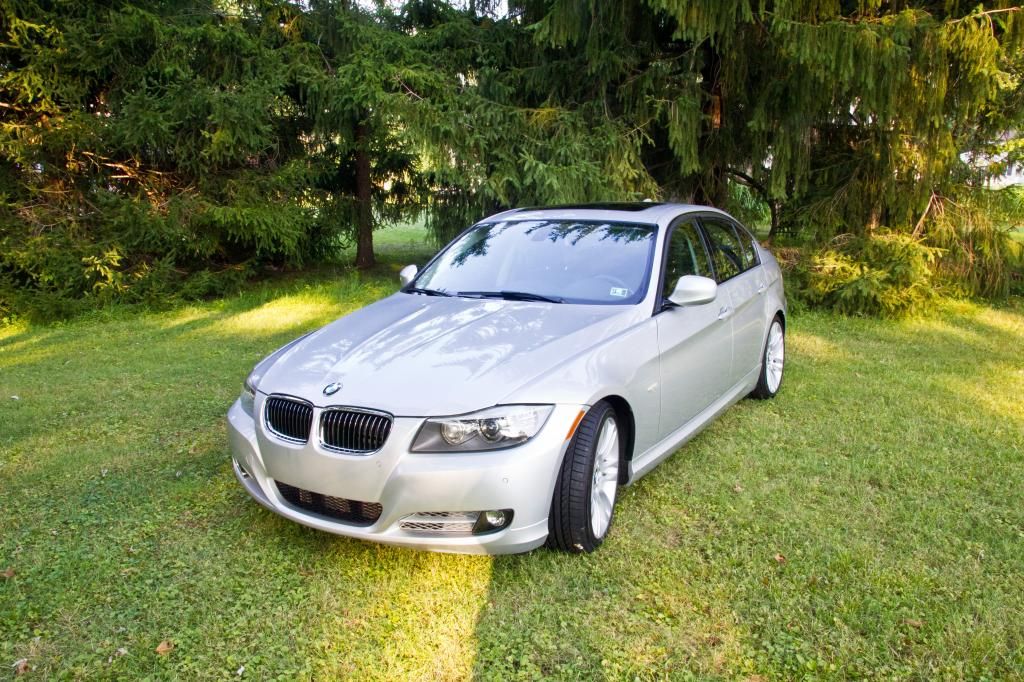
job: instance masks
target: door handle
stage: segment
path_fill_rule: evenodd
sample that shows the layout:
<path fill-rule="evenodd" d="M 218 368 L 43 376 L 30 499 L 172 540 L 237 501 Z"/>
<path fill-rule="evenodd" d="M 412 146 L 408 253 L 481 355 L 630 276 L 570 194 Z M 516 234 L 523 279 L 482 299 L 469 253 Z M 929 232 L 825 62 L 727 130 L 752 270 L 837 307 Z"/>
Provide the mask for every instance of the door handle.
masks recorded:
<path fill-rule="evenodd" d="M 725 320 L 731 315 L 732 311 L 731 307 L 727 306 L 722 306 L 718 314 L 718 320 Z"/>
<path fill-rule="evenodd" d="M 767 284 L 763 282 L 758 286 L 757 293 L 760 294 L 765 292 L 767 288 Z"/>

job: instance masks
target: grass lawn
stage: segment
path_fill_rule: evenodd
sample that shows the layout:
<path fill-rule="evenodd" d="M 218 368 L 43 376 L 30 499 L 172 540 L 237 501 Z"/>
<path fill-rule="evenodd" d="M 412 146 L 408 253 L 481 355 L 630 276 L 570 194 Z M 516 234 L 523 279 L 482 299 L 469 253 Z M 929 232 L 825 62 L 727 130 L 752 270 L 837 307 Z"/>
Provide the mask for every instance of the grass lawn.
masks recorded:
<path fill-rule="evenodd" d="M 256 286 L 240 296 L 155 314 L 116 310 L 65 324 L 0 329 L 0 574 L 0 667 L 28 658 L 23 678 L 421 679 L 594 678 L 1024 678 L 1024 306 L 1019 301 L 1000 308 L 951 303 L 931 319 L 895 323 L 801 313 L 790 320 L 787 376 L 778 400 L 741 403 L 640 483 L 623 491 L 612 536 L 596 555 L 570 556 L 540 550 L 528 555 L 497 558 L 429 554 L 368 544 L 309 530 L 268 513 L 248 498 L 231 474 L 223 416 L 256 360 L 295 336 L 395 290 L 398 266 L 428 254 L 415 230 L 379 234 L 386 262 L 372 273 L 326 272 Z M 161 656 L 154 650 L 165 640 L 174 648 Z"/>

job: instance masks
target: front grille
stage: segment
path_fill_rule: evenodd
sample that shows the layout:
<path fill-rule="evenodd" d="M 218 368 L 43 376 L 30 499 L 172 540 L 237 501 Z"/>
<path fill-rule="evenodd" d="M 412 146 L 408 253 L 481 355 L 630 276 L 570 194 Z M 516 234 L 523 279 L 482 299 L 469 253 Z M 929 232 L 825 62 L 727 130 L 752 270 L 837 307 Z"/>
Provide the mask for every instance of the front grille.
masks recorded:
<path fill-rule="evenodd" d="M 392 424 L 392 418 L 388 414 L 341 408 L 330 408 L 321 413 L 320 433 L 321 441 L 325 447 L 334 450 L 356 453 L 369 453 L 380 449 L 387 440 Z"/>
<path fill-rule="evenodd" d="M 361 502 L 322 494 L 302 489 L 276 480 L 276 485 L 281 495 L 289 504 L 305 511 L 354 525 L 366 526 L 371 525 L 378 520 L 382 513 L 382 506 L 378 503 Z"/>
<path fill-rule="evenodd" d="M 265 404 L 265 421 L 269 429 L 276 435 L 288 440 L 303 443 L 307 442 L 311 428 L 312 422 L 313 409 L 310 404 L 294 399 L 277 396 L 269 396 Z"/>
<path fill-rule="evenodd" d="M 450 534 L 471 535 L 481 512 L 421 512 L 403 518 L 399 524 L 400 528 L 409 532 L 431 534 Z"/>

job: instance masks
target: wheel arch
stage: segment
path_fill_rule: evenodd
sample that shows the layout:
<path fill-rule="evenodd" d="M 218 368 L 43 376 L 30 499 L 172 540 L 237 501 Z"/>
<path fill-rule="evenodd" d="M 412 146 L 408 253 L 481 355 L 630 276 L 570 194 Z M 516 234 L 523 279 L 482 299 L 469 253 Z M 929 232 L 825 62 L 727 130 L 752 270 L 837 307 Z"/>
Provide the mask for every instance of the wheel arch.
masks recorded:
<path fill-rule="evenodd" d="M 782 307 L 769 306 L 765 309 L 770 311 L 774 307 L 775 307 L 775 312 L 768 318 L 768 323 L 763 330 L 762 339 L 762 357 L 759 361 L 760 363 L 763 359 L 763 353 L 765 345 L 767 342 L 772 323 L 775 319 L 779 319 L 781 324 L 784 335 L 787 331 L 787 327 L 786 310 Z"/>
<path fill-rule="evenodd" d="M 633 458 L 635 447 L 636 423 L 632 408 L 627 400 L 620 395 L 612 394 L 606 396 L 601 399 L 611 405 L 620 419 L 625 435 L 624 439 L 625 447 L 624 458 L 619 469 L 619 484 L 628 484 L 629 463 Z"/>

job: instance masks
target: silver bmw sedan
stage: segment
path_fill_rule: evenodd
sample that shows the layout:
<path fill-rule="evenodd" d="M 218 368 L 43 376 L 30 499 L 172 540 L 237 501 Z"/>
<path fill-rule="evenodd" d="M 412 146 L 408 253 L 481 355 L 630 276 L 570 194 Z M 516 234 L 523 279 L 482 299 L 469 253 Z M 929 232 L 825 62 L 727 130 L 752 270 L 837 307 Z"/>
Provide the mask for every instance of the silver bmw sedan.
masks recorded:
<path fill-rule="evenodd" d="M 543 544 L 570 552 L 593 552 L 609 534 L 619 487 L 636 481 L 742 397 L 771 398 L 778 392 L 783 376 L 786 306 L 779 263 L 736 220 L 720 210 L 694 205 L 639 203 L 516 209 L 487 218 L 462 233 L 419 271 L 413 264 L 402 270 L 400 291 L 279 348 L 256 366 L 227 415 L 235 475 L 255 501 L 284 517 L 321 530 L 362 539 L 440 551 L 483 553 L 525 552 Z"/>

